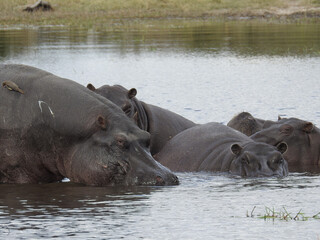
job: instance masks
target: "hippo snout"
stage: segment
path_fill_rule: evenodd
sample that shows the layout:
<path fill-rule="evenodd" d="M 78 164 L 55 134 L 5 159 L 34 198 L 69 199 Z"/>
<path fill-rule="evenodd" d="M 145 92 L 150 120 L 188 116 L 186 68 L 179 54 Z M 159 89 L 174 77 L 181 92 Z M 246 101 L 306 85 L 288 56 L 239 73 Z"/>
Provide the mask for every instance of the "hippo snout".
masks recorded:
<path fill-rule="evenodd" d="M 156 178 L 156 186 L 172 185 L 178 185 L 179 183 L 178 177 L 176 175 L 172 174 L 172 175 L 167 177 L 167 181 L 165 181 L 162 177 L 158 176 Z"/>
<path fill-rule="evenodd" d="M 177 176 L 172 172 L 168 169 L 167 171 L 159 171 L 155 172 L 155 170 L 152 171 L 148 173 L 144 171 L 140 171 L 134 174 L 136 175 L 135 182 L 132 184 L 139 185 L 162 186 L 177 185 L 179 184 L 179 180 Z M 129 178 L 132 179 L 132 177 Z"/>
<path fill-rule="evenodd" d="M 264 164 L 257 164 L 257 167 L 254 167 L 252 168 L 246 164 L 242 164 L 242 166 L 240 168 L 240 175 L 245 178 L 256 177 L 284 177 L 288 175 L 288 167 L 286 162 L 285 160 L 276 168 L 268 166 L 270 165 Z"/>
<path fill-rule="evenodd" d="M 178 185 L 179 183 L 178 177 L 177 176 L 173 174 L 168 174 L 170 175 L 165 177 L 157 176 L 155 179 L 155 185 L 157 186 L 174 185 Z"/>

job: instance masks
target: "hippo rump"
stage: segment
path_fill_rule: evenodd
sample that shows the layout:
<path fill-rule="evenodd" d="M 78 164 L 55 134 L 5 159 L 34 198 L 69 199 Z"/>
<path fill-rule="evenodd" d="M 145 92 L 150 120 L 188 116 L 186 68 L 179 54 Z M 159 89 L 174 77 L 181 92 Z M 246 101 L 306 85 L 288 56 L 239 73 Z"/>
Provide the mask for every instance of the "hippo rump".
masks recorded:
<path fill-rule="evenodd" d="M 288 175 L 287 163 L 283 158 L 281 153 L 285 152 L 288 146 L 284 143 L 280 144 L 276 147 L 263 143 L 258 143 L 252 140 L 247 136 L 233 129 L 219 123 L 208 123 L 190 128 L 180 133 L 170 140 L 159 153 L 155 155 L 155 159 L 172 170 L 185 172 L 196 171 L 228 172 L 234 175 L 239 175 L 243 177 L 275 176 L 282 177 Z"/>
<path fill-rule="evenodd" d="M 250 137 L 257 142 L 262 142 L 270 144 L 276 146 L 281 142 L 285 142 L 288 146 L 288 151 L 285 152 L 283 156 L 287 160 L 290 171 L 303 172 L 320 172 L 320 130 L 313 123 L 299 119 L 295 118 L 285 118 L 279 120 L 267 128 L 263 129 Z"/>
<path fill-rule="evenodd" d="M 0 83 L 13 83 L 23 90 L 23 94 L 12 90 L 12 88 L 0 88 L 0 183 L 46 183 L 59 181 L 66 177 L 73 182 L 99 186 L 112 185 L 171 185 L 178 184 L 177 177 L 168 169 L 162 166 L 151 157 L 148 149 L 150 134 L 138 128 L 133 122 L 128 119 L 121 109 L 111 102 L 73 81 L 61 78 L 49 73 L 33 67 L 21 65 L 0 65 Z"/>
<path fill-rule="evenodd" d="M 227 126 L 228 126 L 239 131 L 244 134 L 248 136 L 250 136 L 264 128 L 271 126 L 274 122 L 275 121 L 265 120 L 253 117 L 249 112 L 241 112 L 233 117 L 227 124 Z"/>
<path fill-rule="evenodd" d="M 106 85 L 96 89 L 92 84 L 88 84 L 87 88 L 108 99 L 123 109 L 123 110 L 129 118 L 133 118 L 136 123 L 141 129 L 149 132 L 151 136 L 150 147 L 150 151 L 152 155 L 158 153 L 166 143 L 168 141 L 177 134 L 187 129 L 196 125 L 195 123 L 177 114 L 165 109 L 140 101 L 136 98 L 137 90 L 133 88 L 129 90 L 119 85 L 110 86 Z"/>

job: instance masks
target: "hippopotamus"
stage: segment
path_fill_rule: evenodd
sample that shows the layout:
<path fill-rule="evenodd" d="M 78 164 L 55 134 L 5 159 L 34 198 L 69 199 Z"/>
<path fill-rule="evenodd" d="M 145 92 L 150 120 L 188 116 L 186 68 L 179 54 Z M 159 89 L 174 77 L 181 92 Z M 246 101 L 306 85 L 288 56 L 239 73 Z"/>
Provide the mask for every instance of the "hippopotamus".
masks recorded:
<path fill-rule="evenodd" d="M 267 143 L 276 146 L 280 143 L 284 142 L 288 145 L 288 149 L 283 156 L 287 160 L 290 171 L 305 172 L 305 171 L 312 172 L 320 172 L 320 130 L 313 123 L 299 119 L 295 118 L 283 118 L 271 125 L 267 128 L 261 130 L 251 136 L 254 141 Z"/>
<path fill-rule="evenodd" d="M 268 127 L 274 123 L 276 122 L 269 120 L 265 120 L 253 117 L 249 112 L 241 112 L 233 117 L 226 125 L 241 132 L 248 136 L 250 136 L 255 133 L 263 129 L 264 128 Z"/>
<path fill-rule="evenodd" d="M 104 85 L 96 89 L 92 84 L 88 84 L 87 87 L 94 92 L 108 99 L 123 109 L 123 110 L 129 118 L 132 118 L 141 129 L 149 132 L 151 136 L 150 145 L 150 153 L 153 155 L 159 152 L 165 144 L 168 141 L 177 134 L 187 129 L 196 125 L 195 123 L 177 114 L 165 109 L 140 101 L 136 97 L 137 91 L 134 87 L 129 90 L 120 85 L 108 86 L 110 85 Z"/>
<path fill-rule="evenodd" d="M 123 185 L 177 185 L 178 181 L 176 175 L 153 159 L 149 151 L 150 134 L 138 128 L 133 122 L 129 120 L 120 108 L 108 100 L 94 93 L 85 87 L 73 81 L 56 76 L 48 72 L 30 66 L 12 64 L 0 65 L 0 82 L 11 81 L 24 93 L 1 87 L 0 96 L 0 183 L 45 183 L 56 182 L 68 177 L 73 182 L 96 186 Z"/>
<path fill-rule="evenodd" d="M 275 147 L 268 144 L 255 142 L 247 136 L 229 127 L 219 123 L 214 122 L 195 126 L 180 133 L 170 140 L 159 153 L 154 156 L 159 162 L 174 171 L 191 172 L 205 171 L 214 172 L 226 172 L 243 177 L 253 177 L 272 176 L 283 177 L 288 175 L 288 167 L 286 162 L 282 155 L 287 149 L 287 145 L 282 143 Z"/>

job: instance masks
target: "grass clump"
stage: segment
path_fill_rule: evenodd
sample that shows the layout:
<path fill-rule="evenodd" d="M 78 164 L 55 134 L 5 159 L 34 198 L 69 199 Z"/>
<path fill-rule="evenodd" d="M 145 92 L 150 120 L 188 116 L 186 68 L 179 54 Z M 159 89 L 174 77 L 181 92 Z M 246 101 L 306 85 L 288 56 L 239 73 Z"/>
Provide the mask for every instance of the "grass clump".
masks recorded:
<path fill-rule="evenodd" d="M 320 212 L 312 216 L 306 216 L 305 213 L 302 212 L 302 209 L 301 209 L 296 213 L 293 214 L 288 212 L 286 208 L 284 207 L 279 211 L 275 211 L 275 209 L 273 208 L 265 207 L 265 213 L 262 215 L 257 215 L 257 218 L 267 220 L 273 220 L 273 221 L 277 219 L 279 220 L 288 221 L 292 220 L 297 221 L 306 221 L 310 219 L 315 219 L 320 220 Z M 255 217 L 253 213 L 256 208 L 256 206 L 255 205 L 249 216 L 249 212 L 247 210 L 247 217 Z"/>

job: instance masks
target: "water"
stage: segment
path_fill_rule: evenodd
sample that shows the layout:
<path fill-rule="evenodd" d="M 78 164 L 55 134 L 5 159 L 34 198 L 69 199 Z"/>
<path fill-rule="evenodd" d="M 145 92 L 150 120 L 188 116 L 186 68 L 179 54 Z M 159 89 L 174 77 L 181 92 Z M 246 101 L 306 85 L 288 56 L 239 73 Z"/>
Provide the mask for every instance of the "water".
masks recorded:
<path fill-rule="evenodd" d="M 302 209 L 306 216 L 313 216 L 319 211 L 318 204 L 318 198 L 320 183 L 319 176 L 309 176 L 302 174 L 292 174 L 284 179 L 241 179 L 203 173 L 178 174 L 182 185 L 174 187 L 101 188 L 78 185 L 70 183 L 60 183 L 37 185 L 1 185 L 1 195 L 0 234 L 4 237 L 23 239 L 53 238 L 98 239 L 204 239 L 315 239 L 320 238 L 319 227 L 319 220 L 311 219 L 305 221 L 265 220 L 258 218 L 266 213 L 265 206 L 273 208 L 277 211 L 283 211 L 284 206 L 293 217 Z M 253 217 L 249 217 L 255 205 Z"/>
<path fill-rule="evenodd" d="M 169 22 L 163 23 L 152 22 L 148 25 L 130 27 L 114 26 L 109 29 L 72 29 L 52 27 L 32 28 L 0 29 L 0 61 L 6 63 L 22 63 L 41 68 L 60 76 L 72 79 L 84 85 L 90 82 L 97 87 L 104 84 L 120 84 L 128 88 L 134 87 L 138 89 L 138 99 L 169 109 L 199 123 L 214 121 L 226 123 L 239 111 L 248 111 L 257 117 L 265 119 L 276 119 L 278 115 L 293 116 L 320 124 L 319 78 L 320 74 L 320 24 L 219 23 L 201 22 Z M 106 188 L 90 187 L 66 182 L 35 185 L 0 185 L 0 237 L 8 239 L 70 238 L 79 239 L 175 239 L 320 239 L 320 220 L 310 218 L 306 221 L 265 220 L 258 217 L 266 214 L 265 207 L 273 208 L 278 212 L 286 210 L 294 217 L 301 209 L 305 216 L 311 217 L 319 212 L 320 179 L 319 175 L 291 173 L 287 178 L 242 179 L 208 173 L 178 173 L 181 185 L 172 187 L 116 187 Z"/>

